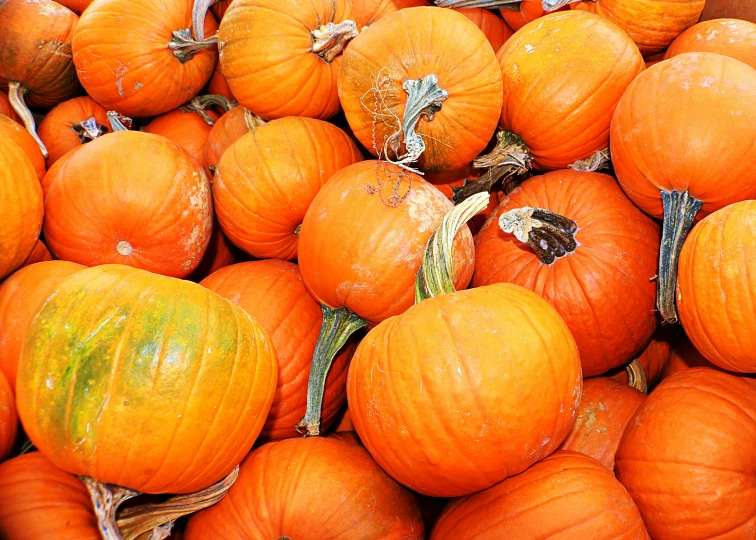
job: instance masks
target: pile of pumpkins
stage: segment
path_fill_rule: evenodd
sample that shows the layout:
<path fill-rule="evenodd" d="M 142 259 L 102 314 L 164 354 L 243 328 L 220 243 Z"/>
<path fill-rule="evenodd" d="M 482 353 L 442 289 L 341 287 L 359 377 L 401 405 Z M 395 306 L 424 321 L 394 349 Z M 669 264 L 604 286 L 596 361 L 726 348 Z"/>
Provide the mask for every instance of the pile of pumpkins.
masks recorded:
<path fill-rule="evenodd" d="M 164 0 L 0 0 L 0 466 L 0 539 L 422 539 L 755 539 L 756 531 L 756 200 L 756 23 L 735 19 L 699 20 L 706 0 L 508 0 Z"/>

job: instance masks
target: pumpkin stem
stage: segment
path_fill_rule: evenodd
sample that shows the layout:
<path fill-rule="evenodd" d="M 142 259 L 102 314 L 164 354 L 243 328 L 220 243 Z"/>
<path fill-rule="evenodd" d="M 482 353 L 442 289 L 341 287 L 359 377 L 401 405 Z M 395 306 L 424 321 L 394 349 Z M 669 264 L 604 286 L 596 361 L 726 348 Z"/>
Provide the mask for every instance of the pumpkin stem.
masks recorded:
<path fill-rule="evenodd" d="M 529 207 L 523 207 L 510 210 L 502 214 L 498 219 L 499 227 L 505 232 L 514 235 L 520 242 L 527 243 L 543 264 L 551 264 L 557 259 L 575 251 L 577 244 L 574 235 L 577 229 L 577 224 L 568 218 L 544 209 Z"/>
<path fill-rule="evenodd" d="M 125 509 L 120 514 L 117 520 L 117 525 L 123 540 L 132 540 L 145 533 L 152 531 L 151 538 L 166 538 L 170 533 L 173 522 L 183 516 L 196 512 L 213 505 L 223 499 L 238 477 L 239 471 L 239 465 L 230 474 L 220 481 L 213 485 L 194 493 L 174 496 L 164 502 L 155 504 L 146 504 Z"/>
<path fill-rule="evenodd" d="M 207 125 L 213 126 L 215 122 L 211 116 L 207 112 L 207 108 L 214 106 L 221 107 L 226 113 L 238 105 L 237 102 L 230 100 L 221 95 L 210 94 L 201 96 L 195 96 L 190 102 L 178 109 L 183 112 L 194 112 L 198 114 Z"/>
<path fill-rule="evenodd" d="M 355 22 L 350 20 L 345 20 L 337 24 L 330 22 L 310 32 L 313 42 L 311 50 L 330 64 L 337 56 L 341 54 L 344 48 L 349 41 L 358 35 L 359 31 Z"/>
<path fill-rule="evenodd" d="M 220 0 L 195 0 L 192 12 L 192 26 L 194 38 L 198 41 L 202 41 L 205 39 L 204 30 L 204 25 L 207 13 L 210 7 Z"/>
<path fill-rule="evenodd" d="M 121 115 L 114 111 L 108 111 L 106 114 L 111 125 L 111 129 L 115 132 L 116 131 L 128 131 L 132 126 L 132 119 L 128 117 Z"/>
<path fill-rule="evenodd" d="M 462 8 L 487 8 L 492 9 L 497 8 L 501 9 L 518 10 L 521 0 L 435 0 L 435 6 L 440 7 L 453 8 L 457 9 Z"/>
<path fill-rule="evenodd" d="M 584 0 L 542 0 L 542 9 L 548 13 L 555 11 L 565 6 L 574 3 L 578 3 Z"/>
<path fill-rule="evenodd" d="M 415 288 L 415 303 L 442 294 L 455 292 L 453 260 L 453 243 L 457 233 L 471 218 L 484 210 L 488 206 L 489 198 L 489 193 L 478 193 L 453 208 L 444 218 L 440 226 L 429 239 L 426 245 L 423 261 L 417 274 Z"/>
<path fill-rule="evenodd" d="M 661 195 L 663 207 L 663 222 L 657 281 L 657 306 L 664 321 L 668 323 L 677 322 L 678 316 L 675 304 L 675 298 L 679 257 L 685 239 L 692 226 L 695 216 L 701 208 L 703 202 L 691 196 L 687 190 L 682 192 L 674 191 L 661 191 Z"/>
<path fill-rule="evenodd" d="M 636 389 L 645 394 L 649 393 L 648 392 L 647 380 L 644 369 L 638 360 L 635 359 L 625 366 L 628 378 L 628 386 Z"/>
<path fill-rule="evenodd" d="M 171 40 L 168 45 L 173 54 L 181 63 L 185 63 L 190 60 L 198 52 L 206 48 L 216 45 L 218 40 L 217 34 L 208 38 L 201 40 L 196 40 L 192 38 L 191 32 L 188 28 L 173 31 Z"/>
<path fill-rule="evenodd" d="M 610 169 L 612 166 L 611 162 L 610 149 L 608 148 L 603 150 L 594 152 L 592 155 L 585 159 L 576 161 L 567 167 L 579 172 L 595 172 L 604 169 Z"/>
<path fill-rule="evenodd" d="M 115 516 L 118 509 L 123 502 L 141 494 L 137 491 L 113 485 L 103 483 L 90 477 L 80 477 L 81 481 L 84 483 L 88 490 L 93 504 L 94 511 L 98 521 L 98 528 L 103 540 L 122 540 L 122 536 L 117 525 Z"/>
<path fill-rule="evenodd" d="M 34 118 L 31 112 L 26 105 L 24 100 L 24 96 L 28 91 L 21 83 L 13 81 L 8 81 L 8 96 L 12 107 L 22 120 L 27 130 L 32 136 L 38 145 L 44 158 L 47 159 L 49 155 L 45 145 L 36 133 L 36 126 Z"/>
<path fill-rule="evenodd" d="M 18 455 L 20 456 L 30 452 L 34 450 L 35 449 L 34 445 L 28 437 L 29 436 L 24 436 L 24 438 L 23 442 L 20 447 Z"/>
<path fill-rule="evenodd" d="M 250 111 L 244 107 L 244 117 L 245 123 L 247 127 L 250 131 L 254 131 L 258 127 L 263 126 L 266 122 L 261 118 Z"/>
<path fill-rule="evenodd" d="M 89 118 L 78 123 L 72 124 L 72 129 L 76 132 L 79 139 L 82 144 L 90 141 L 108 132 L 108 127 L 97 124 L 95 117 L 89 117 Z"/>
<path fill-rule="evenodd" d="M 308 386 L 306 414 L 295 427 L 299 434 L 305 436 L 318 436 L 320 432 L 320 419 L 326 378 L 334 358 L 352 334 L 363 327 L 367 326 L 367 322 L 346 308 L 333 309 L 322 304 L 323 320 L 320 333 L 313 356 Z"/>

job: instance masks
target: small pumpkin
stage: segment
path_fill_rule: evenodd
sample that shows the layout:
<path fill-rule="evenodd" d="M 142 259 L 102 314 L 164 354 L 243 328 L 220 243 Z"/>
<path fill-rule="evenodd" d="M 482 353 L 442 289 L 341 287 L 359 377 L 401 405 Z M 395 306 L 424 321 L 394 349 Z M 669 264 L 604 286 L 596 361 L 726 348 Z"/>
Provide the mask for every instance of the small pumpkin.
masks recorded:
<path fill-rule="evenodd" d="M 637 362 L 642 370 L 648 390 L 653 389 L 661 380 L 672 350 L 684 335 L 679 325 L 662 325 L 657 331 L 646 347 L 637 358 Z M 611 378 L 623 384 L 628 384 L 628 370 L 624 366 L 608 372 Z"/>
<path fill-rule="evenodd" d="M 49 251 L 45 245 L 41 240 L 37 240 L 37 242 L 32 252 L 27 259 L 23 262 L 22 268 L 39 262 L 52 261 L 52 256 Z"/>
<path fill-rule="evenodd" d="M 741 61 L 756 69 L 756 24 L 747 20 L 733 19 L 716 19 L 701 22 L 689 28 L 678 36 L 672 43 L 667 50 L 663 58 L 667 59 L 688 52 L 710 52 L 724 55 Z"/>
<path fill-rule="evenodd" d="M 58 0 L 58 3 L 66 7 L 78 15 L 81 15 L 84 11 L 94 0 Z"/>
<path fill-rule="evenodd" d="M 0 91 L 0 114 L 8 117 L 12 120 L 20 124 L 22 123 L 21 118 L 17 115 L 12 106 L 9 99 L 8 94 L 4 91 Z"/>
<path fill-rule="evenodd" d="M 497 52 L 501 47 L 514 33 L 509 27 L 503 19 L 497 16 L 490 10 L 479 8 L 465 8 L 456 10 L 460 13 L 464 15 L 479 27 L 486 36 L 494 51 Z"/>
<path fill-rule="evenodd" d="M 3 115 L 0 115 L 0 136 L 13 142 L 21 148 L 29 159 L 34 168 L 37 178 L 41 181 L 46 172 L 45 160 L 35 139 L 18 123 Z"/>
<path fill-rule="evenodd" d="M 39 125 L 38 134 L 48 150 L 47 165 L 51 166 L 53 164 L 71 149 L 86 143 L 103 134 L 108 133 L 111 129 L 106 110 L 91 98 L 87 96 L 73 98 L 59 104 L 48 113 Z"/>
<path fill-rule="evenodd" d="M 591 538 L 597 540 L 648 540 L 649 536 L 636 506 L 625 489 L 604 466 L 595 460 L 580 453 L 562 450 L 551 455 L 520 474 L 479 493 L 451 502 L 444 510 L 430 536 L 430 540 L 451 540 L 515 538 L 523 540 L 533 540 L 545 538 Z"/>
<path fill-rule="evenodd" d="M 395 13 L 398 9 L 393 0 L 348 0 L 351 8 L 354 13 L 354 20 L 361 29 L 371 25 L 378 20 L 392 13 Z"/>
<path fill-rule="evenodd" d="M 217 165 L 213 186 L 215 209 L 222 228 L 233 243 L 254 257 L 267 258 L 293 259 L 297 257 L 298 243 L 302 222 L 309 206 L 321 188 L 333 174 L 347 166 L 362 160 L 362 156 L 356 144 L 339 128 L 321 120 L 299 117 L 291 117 L 272 121 L 242 136 L 228 148 Z"/>
<path fill-rule="evenodd" d="M 220 62 L 217 62 L 214 71 L 207 88 L 209 94 L 220 95 L 231 101 L 237 101 L 230 89 L 230 88 L 226 79 L 222 74 Z"/>
<path fill-rule="evenodd" d="M 216 121 L 208 135 L 204 151 L 204 164 L 207 169 L 214 172 L 221 157 L 225 151 L 229 146 L 243 135 L 250 131 L 254 130 L 266 122 L 251 113 L 243 107 L 236 107 L 222 115 L 220 119 Z"/>
<path fill-rule="evenodd" d="M 0 463 L 8 457 L 15 444 L 18 425 L 18 417 L 16 412 L 16 408 L 14 394 L 11 386 L 5 375 L 0 370 Z M 2 528 L 0 525 L 0 533 L 2 533 Z"/>

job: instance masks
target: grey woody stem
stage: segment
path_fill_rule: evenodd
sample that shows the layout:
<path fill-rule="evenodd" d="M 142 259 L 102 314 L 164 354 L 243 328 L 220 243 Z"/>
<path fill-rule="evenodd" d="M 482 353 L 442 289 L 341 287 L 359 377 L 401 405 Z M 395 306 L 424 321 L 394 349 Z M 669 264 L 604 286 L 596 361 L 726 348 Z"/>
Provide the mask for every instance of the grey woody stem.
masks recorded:
<path fill-rule="evenodd" d="M 358 35 L 358 31 L 357 24 L 353 21 L 349 20 L 345 20 L 337 24 L 330 22 L 312 31 L 311 30 L 312 41 L 312 51 L 329 63 L 342 53 L 344 48 L 349 41 Z"/>
<path fill-rule="evenodd" d="M 103 540 L 124 540 L 116 522 L 116 514 L 121 504 L 127 500 L 141 494 L 136 491 L 121 487 L 103 483 L 90 477 L 80 477 L 82 481 L 88 489 L 98 523 L 98 528 Z"/>
<path fill-rule="evenodd" d="M 131 118 L 123 116 L 118 113 L 114 111 L 109 111 L 106 113 L 111 126 L 112 131 L 128 131 L 132 124 Z"/>
<path fill-rule="evenodd" d="M 194 38 L 198 41 L 202 41 L 205 39 L 204 30 L 204 25 L 207 12 L 211 6 L 218 2 L 218 0 L 195 0 L 192 12 L 192 27 Z"/>
<path fill-rule="evenodd" d="M 168 44 L 168 48 L 172 51 L 173 55 L 182 63 L 186 63 L 198 52 L 202 50 L 216 45 L 219 37 L 216 35 L 200 40 L 195 40 L 192 36 L 189 28 L 173 31 L 171 40 Z"/>
<path fill-rule="evenodd" d="M 229 111 L 239 104 L 220 95 L 208 94 L 206 95 L 196 96 L 187 104 L 178 109 L 184 112 L 194 112 L 198 114 L 206 124 L 212 126 L 215 122 L 211 116 L 207 113 L 207 109 L 214 106 L 220 107 L 225 112 Z"/>
<path fill-rule="evenodd" d="M 555 11 L 565 6 L 570 4 L 579 2 L 584 0 L 542 0 L 542 9 L 548 13 Z"/>
<path fill-rule="evenodd" d="M 21 83 L 14 81 L 8 81 L 8 96 L 12 107 L 22 120 L 27 130 L 37 143 L 44 158 L 47 159 L 49 155 L 45 145 L 36 133 L 36 126 L 34 118 L 31 112 L 26 105 L 24 99 L 27 89 Z"/>
<path fill-rule="evenodd" d="M 523 207 L 510 210 L 501 214 L 498 221 L 500 228 L 505 232 L 512 234 L 520 241 L 528 244 L 543 264 L 551 264 L 557 259 L 575 251 L 577 244 L 574 235 L 577 229 L 577 223 L 563 216 L 541 208 Z"/>

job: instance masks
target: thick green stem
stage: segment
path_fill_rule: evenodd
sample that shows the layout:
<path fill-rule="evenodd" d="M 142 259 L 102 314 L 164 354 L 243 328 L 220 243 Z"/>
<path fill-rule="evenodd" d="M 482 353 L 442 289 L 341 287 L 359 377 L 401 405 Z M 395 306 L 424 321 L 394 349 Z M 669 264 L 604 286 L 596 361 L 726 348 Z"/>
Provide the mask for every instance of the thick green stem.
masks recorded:
<path fill-rule="evenodd" d="M 648 388 L 647 381 L 644 369 L 638 360 L 634 359 L 625 367 L 628 378 L 628 386 L 636 389 L 645 394 L 648 394 Z"/>
<path fill-rule="evenodd" d="M 99 125 L 94 117 L 90 117 L 87 119 L 72 125 L 72 129 L 76 132 L 79 139 L 82 144 L 86 143 L 108 132 L 110 130 L 105 126 Z"/>
<path fill-rule="evenodd" d="M 190 60 L 198 52 L 206 48 L 216 45 L 219 37 L 215 35 L 202 40 L 196 40 L 192 38 L 191 32 L 189 28 L 173 31 L 171 40 L 168 45 L 173 54 L 181 63 L 185 63 Z"/>
<path fill-rule="evenodd" d="M 505 232 L 514 235 L 520 242 L 527 243 L 543 264 L 551 264 L 557 259 L 575 251 L 577 244 L 574 235 L 577 229 L 577 225 L 574 221 L 553 212 L 541 208 L 523 207 L 513 209 L 503 213 L 498 220 L 499 227 Z"/>
<path fill-rule="evenodd" d="M 663 208 L 663 222 L 657 281 L 657 306 L 664 321 L 668 323 L 677 322 L 678 318 L 675 301 L 678 266 L 679 256 L 684 242 L 691 228 L 696 215 L 703 205 L 702 201 L 691 196 L 687 190 L 681 192 L 675 190 L 661 192 Z"/>
<path fill-rule="evenodd" d="M 308 385 L 307 404 L 305 417 L 296 426 L 297 432 L 305 436 L 318 436 L 320 432 L 321 411 L 326 379 L 332 363 L 336 355 L 353 333 L 366 326 L 367 322 L 345 308 L 333 309 L 322 304 L 323 320 L 320 333 L 313 356 Z"/>
<path fill-rule="evenodd" d="M 27 89 L 21 83 L 13 81 L 8 81 L 8 96 L 12 107 L 22 120 L 27 130 L 34 139 L 38 145 L 44 158 L 47 159 L 49 155 L 47 150 L 44 144 L 37 134 L 35 121 L 33 115 L 26 105 L 24 99 Z"/>
<path fill-rule="evenodd" d="M 111 125 L 111 129 L 115 132 L 116 131 L 128 131 L 132 124 L 132 119 L 128 117 L 121 115 L 114 111 L 108 111 L 106 114 Z"/>
<path fill-rule="evenodd" d="M 457 9 L 462 8 L 475 8 L 502 9 L 519 10 L 519 6 L 522 0 L 435 0 L 435 6 L 440 7 L 453 8 Z"/>
<path fill-rule="evenodd" d="M 204 24 L 207 12 L 211 6 L 218 2 L 218 0 L 195 0 L 192 12 L 192 26 L 194 37 L 197 41 L 202 41 L 205 39 L 204 30 Z"/>
<path fill-rule="evenodd" d="M 474 195 L 455 207 L 445 216 L 439 229 L 431 236 L 426 245 L 424 257 L 416 278 L 415 295 L 415 303 L 442 294 L 455 292 L 453 260 L 453 244 L 457 233 L 471 218 L 482 211 L 488 206 L 489 198 L 489 193 L 480 193 Z"/>
<path fill-rule="evenodd" d="M 187 104 L 179 108 L 182 112 L 195 112 L 201 117 L 206 124 L 211 126 L 215 124 L 214 120 L 207 112 L 207 108 L 214 106 L 221 107 L 226 113 L 238 105 L 237 102 L 230 100 L 221 95 L 209 94 L 208 95 L 196 96 Z"/>
<path fill-rule="evenodd" d="M 312 31 L 311 30 L 312 41 L 312 51 L 329 63 L 333 62 L 336 57 L 342 53 L 344 48 L 349 41 L 357 36 L 359 32 L 356 23 L 350 20 L 345 20 L 337 24 L 330 22 Z"/>
<path fill-rule="evenodd" d="M 580 172 L 595 172 L 604 169 L 611 169 L 612 166 L 610 153 L 610 149 L 607 148 L 603 150 L 594 152 L 592 155 L 585 159 L 576 161 L 567 167 Z"/>
<path fill-rule="evenodd" d="M 93 508 L 98 521 L 98 528 L 103 540 L 123 540 L 122 536 L 116 521 L 116 514 L 121 504 L 127 500 L 141 494 L 136 491 L 104 483 L 89 477 L 79 477 L 88 489 L 93 504 Z"/>

